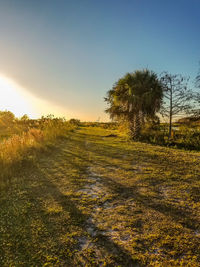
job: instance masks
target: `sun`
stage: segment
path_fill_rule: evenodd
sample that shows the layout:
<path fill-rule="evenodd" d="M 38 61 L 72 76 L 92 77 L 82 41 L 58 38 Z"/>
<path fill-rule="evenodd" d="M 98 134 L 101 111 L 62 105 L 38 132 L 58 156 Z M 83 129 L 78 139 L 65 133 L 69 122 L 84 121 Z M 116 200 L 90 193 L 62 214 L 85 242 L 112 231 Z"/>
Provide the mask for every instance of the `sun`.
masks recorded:
<path fill-rule="evenodd" d="M 27 96 L 25 91 L 16 83 L 10 79 L 6 77 L 0 75 L 0 110 L 8 110 L 14 113 L 16 117 L 20 117 L 26 114 L 31 117 L 33 117 L 36 115 L 34 109 L 34 108 L 31 104 L 31 99 Z"/>
<path fill-rule="evenodd" d="M 40 98 L 32 94 L 29 90 L 25 89 L 13 80 L 3 75 L 0 75 L 0 111 L 8 110 L 15 114 L 16 117 L 22 117 L 25 113 L 31 118 L 38 118 L 44 115 L 52 114 L 58 117 L 64 117 L 69 118 L 74 116 L 73 112 L 66 109 L 61 106 L 56 104 Z"/>

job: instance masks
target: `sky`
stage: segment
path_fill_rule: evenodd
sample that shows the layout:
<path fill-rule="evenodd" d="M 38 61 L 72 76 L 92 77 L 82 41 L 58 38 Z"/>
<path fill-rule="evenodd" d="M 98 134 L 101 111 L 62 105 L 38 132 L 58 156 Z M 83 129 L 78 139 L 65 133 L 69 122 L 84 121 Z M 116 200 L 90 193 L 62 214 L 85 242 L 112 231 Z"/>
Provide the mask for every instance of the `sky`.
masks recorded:
<path fill-rule="evenodd" d="M 105 121 L 109 118 L 104 111 L 106 107 L 104 100 L 106 93 L 118 79 L 128 72 L 132 72 L 138 69 L 147 68 L 159 74 L 164 71 L 186 75 L 194 79 L 197 73 L 200 59 L 200 0 L 194 0 L 81 0 L 0 0 L 0 109 L 9 109 L 19 116 L 26 113 L 31 117 L 36 117 L 50 113 L 59 116 L 64 116 L 68 119 L 77 118 L 87 121 Z"/>

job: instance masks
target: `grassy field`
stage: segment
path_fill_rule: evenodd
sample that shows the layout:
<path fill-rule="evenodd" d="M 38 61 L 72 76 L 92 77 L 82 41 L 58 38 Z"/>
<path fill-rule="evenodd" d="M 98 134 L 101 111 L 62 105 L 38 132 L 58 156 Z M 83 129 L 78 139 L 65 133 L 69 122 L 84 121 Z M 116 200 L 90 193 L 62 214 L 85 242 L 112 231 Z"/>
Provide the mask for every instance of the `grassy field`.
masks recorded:
<path fill-rule="evenodd" d="M 188 152 L 136 142 L 128 142 L 122 137 L 108 136 L 117 132 L 95 127 L 81 127 L 74 132 L 68 133 L 65 138 L 59 139 L 55 145 L 41 152 L 37 160 L 25 166 L 11 179 L 11 183 L 7 189 L 1 191 L 0 202 L 0 266 L 200 266 L 200 179 L 199 175 L 200 163 L 200 152 Z"/>

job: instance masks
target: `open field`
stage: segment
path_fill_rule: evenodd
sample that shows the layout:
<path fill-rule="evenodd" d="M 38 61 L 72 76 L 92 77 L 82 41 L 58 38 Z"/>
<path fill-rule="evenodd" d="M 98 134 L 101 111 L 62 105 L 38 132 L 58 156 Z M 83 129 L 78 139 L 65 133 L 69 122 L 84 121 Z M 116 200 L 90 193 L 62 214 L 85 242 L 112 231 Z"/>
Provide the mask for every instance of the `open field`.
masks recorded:
<path fill-rule="evenodd" d="M 59 139 L 55 145 L 40 154 L 36 161 L 24 166 L 16 176 L 12 177 L 10 187 L 0 192 L 0 266 L 200 266 L 200 179 L 199 175 L 200 163 L 200 152 L 188 152 L 136 142 L 128 142 L 122 137 L 105 137 L 117 132 L 95 127 L 81 127 L 74 132 L 67 133 L 66 138 Z"/>

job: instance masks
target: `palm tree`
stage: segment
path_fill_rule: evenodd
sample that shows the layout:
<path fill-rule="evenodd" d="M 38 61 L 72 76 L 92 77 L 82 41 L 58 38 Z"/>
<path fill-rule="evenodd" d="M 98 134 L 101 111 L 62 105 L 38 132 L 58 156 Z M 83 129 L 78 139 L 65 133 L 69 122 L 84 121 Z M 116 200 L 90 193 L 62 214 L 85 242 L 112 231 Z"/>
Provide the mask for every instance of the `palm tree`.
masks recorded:
<path fill-rule="evenodd" d="M 120 120 L 124 120 L 128 122 L 129 126 L 130 134 L 133 139 L 137 139 L 140 133 L 142 127 L 146 120 L 155 116 L 155 114 L 160 108 L 162 100 L 163 94 L 162 85 L 157 76 L 154 72 L 144 69 L 146 70 L 139 71 L 139 70 L 132 73 L 128 73 L 122 78 L 117 81 L 114 85 L 112 89 L 108 91 L 107 96 L 105 99 L 109 106 L 106 112 L 109 113 L 112 119 Z"/>

